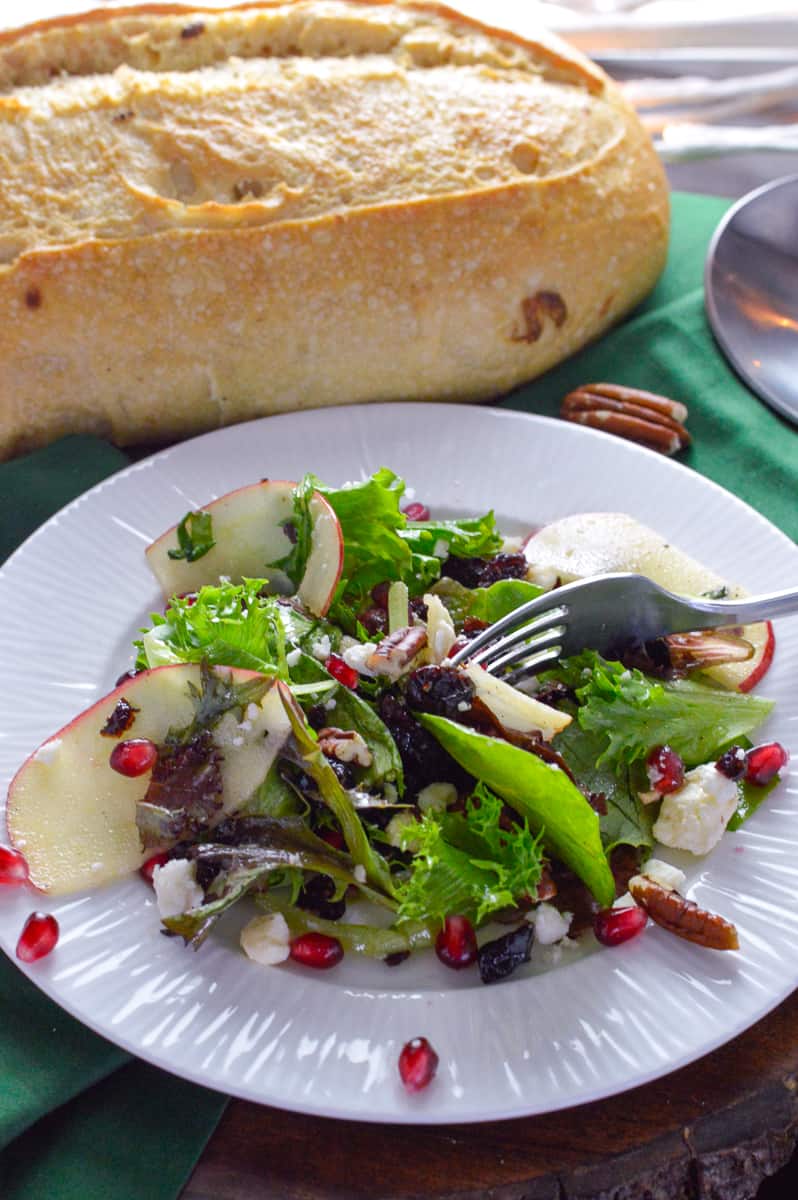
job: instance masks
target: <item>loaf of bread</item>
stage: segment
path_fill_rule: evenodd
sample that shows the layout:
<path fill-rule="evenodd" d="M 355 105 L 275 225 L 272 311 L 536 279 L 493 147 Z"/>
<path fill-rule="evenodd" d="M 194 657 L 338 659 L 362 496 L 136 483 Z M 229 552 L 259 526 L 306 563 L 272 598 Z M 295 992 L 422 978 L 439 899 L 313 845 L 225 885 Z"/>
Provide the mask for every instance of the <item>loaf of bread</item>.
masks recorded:
<path fill-rule="evenodd" d="M 437 4 L 381 0 L 271 0 L 224 10 L 159 3 L 54 19 L 0 35 L 0 457 L 10 456 L 71 432 L 96 432 L 121 444 L 161 442 L 260 415 L 346 402 L 412 399 L 471 400 L 495 396 L 537 375 L 607 329 L 650 290 L 664 265 L 669 205 L 664 175 L 643 128 L 615 85 L 583 56 L 544 31 L 534 41 L 493 29 Z"/>

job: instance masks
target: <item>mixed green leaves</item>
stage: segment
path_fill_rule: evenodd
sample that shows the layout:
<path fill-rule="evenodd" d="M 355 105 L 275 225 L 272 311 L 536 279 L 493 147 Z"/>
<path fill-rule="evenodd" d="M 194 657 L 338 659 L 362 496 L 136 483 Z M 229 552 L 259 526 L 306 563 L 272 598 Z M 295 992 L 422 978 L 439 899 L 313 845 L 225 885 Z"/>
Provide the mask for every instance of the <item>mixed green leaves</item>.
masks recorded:
<path fill-rule="evenodd" d="M 690 680 L 658 681 L 617 662 L 608 662 L 592 651 L 585 651 L 580 656 L 564 661 L 560 668 L 551 673 L 573 689 L 579 702 L 578 719 L 580 727 L 601 737 L 604 744 L 596 763 L 617 769 L 645 758 L 653 746 L 667 743 L 680 755 L 688 767 L 714 759 L 724 746 L 748 734 L 765 719 L 773 707 L 772 702 L 752 695 L 724 690 Z"/>
<path fill-rule="evenodd" d="M 196 561 L 208 553 L 216 544 L 213 536 L 212 515 L 202 511 L 188 512 L 178 525 L 176 530 L 178 546 L 168 550 L 168 558 L 175 560 Z"/>
<path fill-rule="evenodd" d="M 603 850 L 597 815 L 581 792 L 562 770 L 548 764 L 536 755 L 499 739 L 490 737 L 459 725 L 445 718 L 423 714 L 417 718 L 465 770 L 484 783 L 528 822 L 533 831 L 542 833 L 545 848 L 572 869 L 588 887 L 600 905 L 609 906 L 615 897 L 614 881 Z"/>
<path fill-rule="evenodd" d="M 446 916 L 455 913 L 467 916 L 478 924 L 493 912 L 515 905 L 521 897 L 534 896 L 542 871 L 542 839 L 532 835 L 526 822 L 503 828 L 500 822 L 503 811 L 502 801 L 481 783 L 467 802 L 464 813 L 427 813 L 421 820 L 406 824 L 401 835 L 404 847 L 414 852 L 411 875 L 399 888 L 399 921 L 442 922 Z"/>

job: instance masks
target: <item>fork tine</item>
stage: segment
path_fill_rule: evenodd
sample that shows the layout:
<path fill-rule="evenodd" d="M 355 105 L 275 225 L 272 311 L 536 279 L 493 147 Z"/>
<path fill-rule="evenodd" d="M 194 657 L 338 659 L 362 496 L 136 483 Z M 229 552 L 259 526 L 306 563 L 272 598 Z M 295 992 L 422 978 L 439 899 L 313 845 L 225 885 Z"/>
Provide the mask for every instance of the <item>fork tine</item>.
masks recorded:
<path fill-rule="evenodd" d="M 544 650 L 539 651 L 521 663 L 518 667 L 502 676 L 503 681 L 514 687 L 520 682 L 537 674 L 546 666 L 557 661 L 562 652 L 562 647 L 558 645 Z"/>
<path fill-rule="evenodd" d="M 488 651 L 483 652 L 486 656 L 481 659 L 480 665 L 494 674 L 500 671 L 510 663 L 520 663 L 529 655 L 537 651 L 545 649 L 555 644 L 561 645 L 567 628 L 561 624 L 545 630 L 535 636 L 523 639 L 515 638 L 503 639 Z"/>
<path fill-rule="evenodd" d="M 530 620 L 523 620 L 504 637 L 496 638 L 497 626 L 493 625 L 494 635 L 483 648 L 467 656 L 470 661 L 486 666 L 489 660 L 498 655 L 502 655 L 512 647 L 531 639 L 538 633 L 542 633 L 554 623 L 562 622 L 567 618 L 569 610 L 566 605 L 558 604 L 536 615 Z M 475 646 L 477 638 L 470 645 Z M 515 610 L 517 615 L 521 610 Z"/>

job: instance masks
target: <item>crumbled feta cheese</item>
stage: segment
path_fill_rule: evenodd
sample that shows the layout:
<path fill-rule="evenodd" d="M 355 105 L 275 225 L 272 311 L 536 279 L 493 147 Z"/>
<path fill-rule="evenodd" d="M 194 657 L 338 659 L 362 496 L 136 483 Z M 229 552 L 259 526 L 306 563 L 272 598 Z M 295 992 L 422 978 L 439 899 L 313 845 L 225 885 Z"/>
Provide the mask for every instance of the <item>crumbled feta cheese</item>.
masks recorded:
<path fill-rule="evenodd" d="M 471 705 L 469 701 L 465 700 L 460 700 L 457 705 L 457 710 L 460 712 L 466 712 L 471 709 Z"/>
<path fill-rule="evenodd" d="M 678 868 L 659 859 L 650 858 L 641 869 L 640 874 L 657 883 L 665 889 L 682 892 L 686 882 L 686 875 Z"/>
<path fill-rule="evenodd" d="M 536 941 L 542 945 L 548 946 L 558 942 L 568 934 L 573 914 L 567 913 L 563 914 L 553 905 L 543 902 L 536 906 L 529 915 L 528 919 L 534 923 Z"/>
<path fill-rule="evenodd" d="M 153 885 L 159 912 L 162 918 L 178 915 L 192 910 L 202 904 L 205 894 L 196 880 L 196 864 L 186 859 L 172 859 L 162 865 L 156 866 L 153 872 Z"/>
<path fill-rule="evenodd" d="M 435 782 L 429 784 L 419 791 L 417 798 L 417 805 L 422 813 L 433 811 L 444 812 L 457 798 L 457 790 L 451 782 Z"/>
<path fill-rule="evenodd" d="M 311 644 L 311 654 L 318 660 L 323 662 L 331 655 L 331 644 L 329 635 L 324 634 L 316 641 Z"/>
<path fill-rule="evenodd" d="M 514 554 L 519 553 L 523 548 L 523 539 L 518 536 L 508 536 L 504 538 L 502 545 L 502 553 Z"/>
<path fill-rule="evenodd" d="M 289 667 L 294 667 L 300 660 L 302 656 L 302 651 L 298 647 L 286 654 L 286 662 Z"/>
<path fill-rule="evenodd" d="M 738 794 L 736 783 L 718 771 L 712 763 L 700 765 L 687 773 L 682 787 L 664 797 L 658 818 L 653 827 L 654 837 L 662 844 L 698 855 L 706 854 L 718 843 L 737 806 Z"/>
<path fill-rule="evenodd" d="M 353 874 L 355 879 L 361 883 L 365 883 L 367 877 L 365 868 L 361 863 L 354 866 Z"/>
<path fill-rule="evenodd" d="M 288 959 L 290 951 L 290 931 L 282 913 L 276 913 L 254 918 L 241 930 L 240 943 L 244 951 L 250 959 L 262 965 L 275 965 Z"/>
<path fill-rule="evenodd" d="M 402 848 L 404 844 L 402 840 L 402 834 L 406 826 L 412 824 L 415 820 L 414 814 L 410 811 L 405 809 L 398 812 L 392 817 L 385 828 L 384 832 L 389 844 L 397 848 Z M 412 850 L 412 845 L 408 844 L 404 848 Z"/>
<path fill-rule="evenodd" d="M 342 656 L 346 664 L 356 670 L 360 674 L 373 677 L 375 673 L 367 666 L 367 661 L 377 648 L 377 643 L 368 642 L 366 643 L 357 643 L 342 650 Z"/>
<path fill-rule="evenodd" d="M 449 543 L 443 539 L 437 539 L 433 547 L 433 555 L 440 558 L 445 559 L 449 556 Z"/>

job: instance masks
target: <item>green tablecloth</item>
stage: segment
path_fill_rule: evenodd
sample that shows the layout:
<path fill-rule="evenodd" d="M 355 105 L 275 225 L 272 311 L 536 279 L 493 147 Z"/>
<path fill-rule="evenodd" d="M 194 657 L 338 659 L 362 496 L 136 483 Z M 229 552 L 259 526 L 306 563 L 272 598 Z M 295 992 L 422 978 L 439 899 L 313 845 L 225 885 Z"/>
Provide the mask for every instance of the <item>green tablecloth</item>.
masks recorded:
<path fill-rule="evenodd" d="M 6 1200 L 167 1200 L 176 1196 L 223 1110 L 225 1099 L 134 1060 L 85 1029 L 36 990 L 5 958 L 0 957 L 0 1194 Z M 674 196 L 672 248 L 666 272 L 652 296 L 623 326 L 558 369 L 502 401 L 508 407 L 555 415 L 563 395 L 577 384 L 604 379 L 663 392 L 688 403 L 694 445 L 681 459 L 747 501 L 794 538 L 798 537 L 798 432 L 757 400 L 738 380 L 716 349 L 703 314 L 702 261 L 710 237 L 728 202 L 711 197 Z M 29 457 L 0 466 L 0 559 L 5 558 L 38 524 L 70 499 L 127 463 L 125 454 L 94 438 L 72 437 Z"/>

